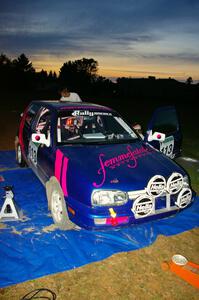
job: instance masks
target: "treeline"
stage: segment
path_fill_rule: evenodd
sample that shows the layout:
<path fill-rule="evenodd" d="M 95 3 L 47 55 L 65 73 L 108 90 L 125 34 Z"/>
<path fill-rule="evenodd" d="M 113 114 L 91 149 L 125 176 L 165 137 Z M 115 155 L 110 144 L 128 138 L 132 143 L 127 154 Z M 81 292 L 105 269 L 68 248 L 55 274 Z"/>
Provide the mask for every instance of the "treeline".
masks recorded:
<path fill-rule="evenodd" d="M 92 58 L 84 58 L 77 60 L 65 62 L 60 69 L 58 74 L 52 71 L 48 72 L 44 70 L 37 72 L 24 53 L 15 59 L 11 59 L 4 54 L 0 54 L 0 95 L 4 95 L 0 100 L 5 102 L 5 99 L 15 102 L 15 107 L 27 103 L 33 99 L 59 99 L 59 89 L 63 86 L 68 86 L 73 91 L 79 93 L 82 99 L 87 101 L 91 101 L 110 106 L 125 113 L 128 107 L 142 109 L 145 107 L 149 110 L 156 106 L 164 104 L 173 104 L 180 106 L 188 107 L 197 105 L 199 100 L 199 84 L 193 84 L 191 76 L 183 83 L 171 78 L 165 79 L 157 79 L 152 76 L 143 79 L 125 78 L 117 78 L 114 83 L 109 79 L 98 75 L 98 62 Z M 14 95 L 11 98 L 10 94 Z"/>
<path fill-rule="evenodd" d="M 109 95 L 113 90 L 114 85 L 112 81 L 101 76 L 98 76 L 98 62 L 91 58 L 91 59 L 84 58 L 79 60 L 69 61 L 63 64 L 58 74 L 52 71 L 48 72 L 44 70 L 37 72 L 25 54 L 21 54 L 18 58 L 12 60 L 4 54 L 0 54 L 0 79 L 1 89 L 6 90 L 25 91 L 23 92 L 29 91 L 30 93 L 41 92 L 45 93 L 48 97 L 52 98 L 56 93 L 58 94 L 59 89 L 65 85 L 69 87 L 71 91 L 73 90 L 81 94 L 82 97 L 89 97 L 104 94 Z"/>

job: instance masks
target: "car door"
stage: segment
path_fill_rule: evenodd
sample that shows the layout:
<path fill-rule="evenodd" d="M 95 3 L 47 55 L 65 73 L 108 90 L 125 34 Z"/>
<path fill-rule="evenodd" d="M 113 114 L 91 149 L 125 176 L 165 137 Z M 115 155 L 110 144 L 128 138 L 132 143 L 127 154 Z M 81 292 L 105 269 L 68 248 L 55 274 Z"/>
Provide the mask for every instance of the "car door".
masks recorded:
<path fill-rule="evenodd" d="M 36 116 L 39 109 L 40 108 L 38 104 L 34 103 L 31 103 L 25 111 L 22 116 L 22 118 L 20 122 L 20 125 L 18 134 L 19 138 L 23 153 L 26 159 L 28 158 L 28 152 L 29 142 L 31 138 L 32 129 L 32 125 L 34 122 Z"/>
<path fill-rule="evenodd" d="M 45 183 L 53 173 L 53 165 L 54 161 L 53 150 L 53 141 L 54 143 L 53 133 L 54 131 L 52 127 L 53 112 L 49 109 L 43 106 L 39 111 L 37 115 L 34 123 L 32 129 L 32 133 L 41 133 L 45 134 L 46 138 L 49 139 L 49 145 L 42 144 L 38 143 L 34 143 L 31 138 L 29 145 L 29 157 L 28 155 L 31 165 L 31 166 L 43 183 Z"/>
<path fill-rule="evenodd" d="M 155 148 L 163 153 L 167 156 L 173 159 L 173 158 L 177 157 L 181 154 L 182 138 L 181 127 L 180 129 L 179 119 L 176 110 L 174 106 L 164 106 L 166 107 L 161 107 L 155 110 L 150 121 L 148 125 L 147 131 L 145 135 L 144 140 L 150 144 Z M 157 132 L 165 134 L 165 140 L 163 141 L 153 140 L 151 142 L 149 136 L 155 132 Z"/>

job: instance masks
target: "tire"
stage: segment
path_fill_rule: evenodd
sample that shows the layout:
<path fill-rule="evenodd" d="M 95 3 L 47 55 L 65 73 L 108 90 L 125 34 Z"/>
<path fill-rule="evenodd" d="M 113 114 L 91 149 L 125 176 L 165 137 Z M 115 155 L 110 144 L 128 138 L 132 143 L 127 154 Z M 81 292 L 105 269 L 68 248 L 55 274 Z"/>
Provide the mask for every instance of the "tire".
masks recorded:
<path fill-rule="evenodd" d="M 20 167 L 25 167 L 26 165 L 26 163 L 22 155 L 21 147 L 20 144 L 17 144 L 16 149 L 16 158 L 17 162 Z"/>
<path fill-rule="evenodd" d="M 63 192 L 59 183 L 55 177 L 52 177 L 46 184 L 46 190 L 48 201 L 48 206 L 51 211 L 52 217 L 54 222 L 57 226 L 59 228 L 63 230 L 69 230 L 74 228 L 75 224 L 70 221 L 68 215 L 66 204 Z"/>

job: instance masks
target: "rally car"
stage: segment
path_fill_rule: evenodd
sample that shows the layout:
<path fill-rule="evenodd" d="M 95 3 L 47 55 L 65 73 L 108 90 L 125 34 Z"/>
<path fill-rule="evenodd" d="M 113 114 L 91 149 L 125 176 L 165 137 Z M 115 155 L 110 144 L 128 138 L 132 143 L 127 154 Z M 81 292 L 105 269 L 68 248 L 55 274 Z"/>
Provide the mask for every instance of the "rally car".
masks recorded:
<path fill-rule="evenodd" d="M 162 119 L 159 123 L 162 132 L 157 131 L 158 127 L 158 116 L 152 116 L 155 122 L 151 122 L 144 141 L 138 135 L 123 119 L 117 112 L 110 108 L 92 103 L 77 103 L 53 101 L 32 101 L 24 112 L 20 123 L 18 136 L 16 144 L 16 157 L 20 166 L 28 165 L 46 187 L 48 206 L 51 211 L 53 219 L 59 228 L 64 229 L 73 228 L 74 224 L 87 229 L 103 229 L 118 226 L 126 226 L 155 219 L 169 216 L 191 205 L 195 195 L 190 186 L 188 174 L 170 158 L 159 151 L 166 147 L 165 153 L 173 158 L 179 151 L 179 143 L 178 125 L 174 124 L 173 118 L 170 126 L 167 119 L 167 130 L 163 132 Z M 173 136 L 168 129 L 173 129 Z"/>

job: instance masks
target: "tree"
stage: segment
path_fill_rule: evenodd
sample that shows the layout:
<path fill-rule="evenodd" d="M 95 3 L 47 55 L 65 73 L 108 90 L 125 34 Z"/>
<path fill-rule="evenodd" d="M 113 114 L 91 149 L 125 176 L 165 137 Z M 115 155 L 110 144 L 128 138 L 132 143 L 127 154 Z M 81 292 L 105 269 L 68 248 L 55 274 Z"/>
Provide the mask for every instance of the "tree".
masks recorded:
<path fill-rule="evenodd" d="M 188 77 L 186 81 L 187 86 L 188 85 L 190 85 L 194 82 L 193 81 L 192 77 Z"/>
<path fill-rule="evenodd" d="M 13 85 L 15 86 L 15 90 L 16 89 L 22 90 L 20 89 L 27 90 L 32 89 L 35 83 L 35 70 L 32 65 L 32 64 L 29 60 L 25 55 L 26 54 L 21 54 L 18 58 L 13 60 L 12 62 L 13 70 Z"/>
<path fill-rule="evenodd" d="M 5 54 L 1 54 L 0 57 L 0 67 L 1 67 L 5 66 L 3 67 L 7 66 L 8 67 L 9 66 L 10 68 L 11 62 L 11 61 Z"/>
<path fill-rule="evenodd" d="M 7 89 L 9 87 L 10 83 L 11 80 L 12 82 L 12 73 L 13 73 L 11 60 L 4 54 L 1 54 L 0 57 L 0 83 L 3 89 Z"/>
<path fill-rule="evenodd" d="M 28 72 L 32 73 L 36 71 L 35 70 L 32 65 L 32 64 L 29 60 L 25 55 L 26 54 L 21 54 L 18 58 L 13 60 L 13 64 L 18 71 L 26 73 Z"/>
<path fill-rule="evenodd" d="M 84 92 L 88 92 L 88 90 L 90 90 L 92 84 L 95 80 L 97 76 L 98 64 L 98 62 L 91 58 L 90 59 L 84 58 L 80 59 L 82 60 L 69 61 L 63 64 L 63 65 L 60 70 L 59 79 L 60 83 L 65 85 L 69 85 L 71 89 L 72 88 L 84 93 Z"/>

